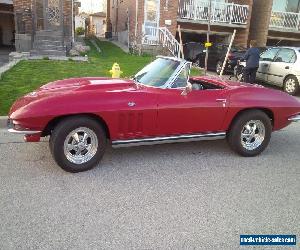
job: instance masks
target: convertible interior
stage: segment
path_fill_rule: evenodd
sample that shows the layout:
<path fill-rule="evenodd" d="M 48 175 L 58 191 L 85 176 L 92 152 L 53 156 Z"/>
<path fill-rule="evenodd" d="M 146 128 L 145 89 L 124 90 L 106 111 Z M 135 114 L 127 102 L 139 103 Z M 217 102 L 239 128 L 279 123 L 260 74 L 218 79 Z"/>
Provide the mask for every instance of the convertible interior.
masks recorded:
<path fill-rule="evenodd" d="M 190 79 L 189 81 L 192 85 L 193 90 L 208 90 L 223 89 L 223 87 L 218 85 L 215 85 L 215 84 L 200 80 Z"/>

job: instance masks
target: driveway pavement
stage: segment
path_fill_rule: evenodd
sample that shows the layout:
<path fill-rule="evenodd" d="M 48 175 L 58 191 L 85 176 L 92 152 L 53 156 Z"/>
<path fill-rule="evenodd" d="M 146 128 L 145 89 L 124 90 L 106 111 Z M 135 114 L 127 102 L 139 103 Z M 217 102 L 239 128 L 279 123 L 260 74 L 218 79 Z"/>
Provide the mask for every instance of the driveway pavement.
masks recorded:
<path fill-rule="evenodd" d="M 0 249 L 173 249 L 215 249 L 229 250 L 239 249 L 239 234 L 296 234 L 299 240 L 300 230 L 299 224 L 300 190 L 300 124 L 293 124 L 284 130 L 274 133 L 270 145 L 262 155 L 252 158 L 243 158 L 231 152 L 225 141 L 215 141 L 118 149 L 108 149 L 100 165 L 91 171 L 77 174 L 66 173 L 58 167 L 52 159 L 47 142 L 24 144 L 21 137 L 9 135 L 4 130 L 0 130 L 0 222 Z M 272 247 L 263 249 L 289 249 Z"/>
<path fill-rule="evenodd" d="M 0 47 L 0 67 L 9 62 L 9 53 L 13 51 L 14 50 L 10 47 Z"/>

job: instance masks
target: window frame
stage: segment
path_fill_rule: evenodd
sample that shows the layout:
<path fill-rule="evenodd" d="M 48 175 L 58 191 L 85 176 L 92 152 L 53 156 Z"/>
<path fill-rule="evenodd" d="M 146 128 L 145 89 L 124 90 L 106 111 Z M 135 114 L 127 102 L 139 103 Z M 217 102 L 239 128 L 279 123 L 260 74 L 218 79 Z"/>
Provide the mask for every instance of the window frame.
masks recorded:
<path fill-rule="evenodd" d="M 293 52 L 293 56 L 291 58 L 289 62 L 285 62 L 283 61 L 278 63 L 287 63 L 294 64 L 297 60 L 297 55 L 294 49 L 288 48 L 280 48 L 278 52 L 274 58 L 273 61 L 276 62 L 276 59 L 281 51 L 286 50 L 292 51 Z M 291 62 L 293 58 L 294 56 L 294 58 L 293 62 Z"/>
<path fill-rule="evenodd" d="M 280 50 L 280 48 L 271 48 L 265 51 L 260 55 L 260 61 L 263 62 L 274 62 L 274 58 L 275 59 L 277 55 Z M 272 50 L 277 50 L 277 51 L 274 55 L 273 59 L 269 60 L 261 60 L 262 59 L 262 55 L 266 53 L 271 51 Z"/>

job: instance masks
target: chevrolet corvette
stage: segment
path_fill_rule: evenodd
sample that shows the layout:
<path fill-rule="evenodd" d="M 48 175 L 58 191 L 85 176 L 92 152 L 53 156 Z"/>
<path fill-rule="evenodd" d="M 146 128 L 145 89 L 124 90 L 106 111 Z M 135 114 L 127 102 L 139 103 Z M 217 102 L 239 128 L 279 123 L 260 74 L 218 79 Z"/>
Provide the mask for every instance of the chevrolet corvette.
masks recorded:
<path fill-rule="evenodd" d="M 131 79 L 115 79 L 100 77 L 93 77 L 75 78 L 55 81 L 47 84 L 17 100 L 11 107 L 8 120 L 9 132 L 23 134 L 26 142 L 38 142 L 43 137 L 50 136 L 49 143 L 50 150 L 57 164 L 66 171 L 77 172 L 88 170 L 97 165 L 103 156 L 107 146 L 120 147 L 179 142 L 220 139 L 227 139 L 229 145 L 234 151 L 243 156 L 250 157 L 260 154 L 268 145 L 273 131 L 279 130 L 287 126 L 292 122 L 300 120 L 300 102 L 294 97 L 280 91 L 268 89 L 262 86 L 225 80 L 218 77 L 207 76 L 189 77 L 191 65 L 187 60 L 169 57 L 159 57 L 141 70 Z"/>

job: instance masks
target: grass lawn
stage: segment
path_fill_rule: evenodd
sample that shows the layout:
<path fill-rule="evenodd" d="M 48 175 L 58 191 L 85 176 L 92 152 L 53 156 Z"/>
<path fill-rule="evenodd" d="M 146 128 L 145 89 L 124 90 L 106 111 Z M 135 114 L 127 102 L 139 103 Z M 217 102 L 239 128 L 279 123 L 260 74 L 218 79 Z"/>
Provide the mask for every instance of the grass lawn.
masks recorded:
<path fill-rule="evenodd" d="M 2 80 L 0 80 L 0 115 L 7 115 L 10 107 L 15 100 L 21 96 L 32 91 L 42 85 L 51 81 L 73 77 L 92 76 L 110 76 L 109 72 L 114 62 L 118 62 L 123 72 L 122 77 L 127 77 L 131 76 L 155 58 L 151 56 L 140 56 L 130 55 L 122 51 L 120 48 L 109 42 L 97 41 L 98 44 L 102 51 L 101 55 L 98 53 L 93 45 L 88 40 L 87 43 L 92 49 L 87 53 L 89 57 L 89 62 L 59 61 L 42 60 L 28 61 L 22 61 L 2 76 Z M 196 70 L 192 70 L 193 75 L 200 73 Z"/>

